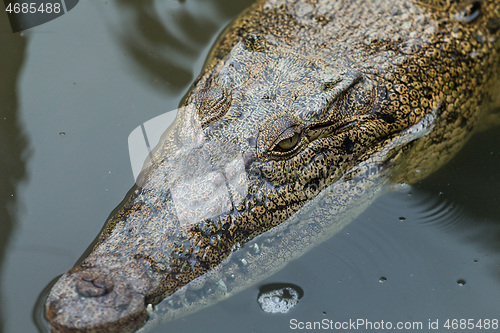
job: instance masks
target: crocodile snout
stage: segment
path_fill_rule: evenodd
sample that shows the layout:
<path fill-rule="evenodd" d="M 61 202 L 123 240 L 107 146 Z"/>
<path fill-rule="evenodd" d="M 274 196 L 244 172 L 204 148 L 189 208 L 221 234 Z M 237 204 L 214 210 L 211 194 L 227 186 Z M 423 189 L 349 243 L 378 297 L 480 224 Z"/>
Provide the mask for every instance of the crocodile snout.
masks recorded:
<path fill-rule="evenodd" d="M 76 282 L 76 289 L 79 294 L 84 297 L 97 297 L 104 296 L 108 294 L 113 290 L 114 286 L 113 281 L 111 277 L 103 273 L 93 270 L 89 270 L 81 272 L 80 277 Z"/>
<path fill-rule="evenodd" d="M 143 326 L 148 317 L 145 305 L 145 291 L 149 288 L 149 284 L 140 268 L 123 266 L 122 268 L 115 267 L 111 269 L 100 267 L 95 267 L 73 270 L 63 275 L 53 288 L 46 301 L 46 316 L 52 326 L 52 332 L 62 333 L 71 332 L 86 332 L 99 333 L 120 331 L 121 332 L 133 332 Z"/>

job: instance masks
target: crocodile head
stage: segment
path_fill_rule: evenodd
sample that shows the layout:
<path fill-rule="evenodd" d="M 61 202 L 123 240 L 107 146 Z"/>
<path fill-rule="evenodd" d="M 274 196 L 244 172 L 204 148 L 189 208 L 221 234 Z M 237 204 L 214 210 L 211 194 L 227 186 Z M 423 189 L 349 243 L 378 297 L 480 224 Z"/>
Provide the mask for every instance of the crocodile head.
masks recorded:
<path fill-rule="evenodd" d="M 215 267 L 251 239 L 284 222 L 316 195 L 342 177 L 346 171 L 363 159 L 367 152 L 404 124 L 385 112 L 384 103 L 386 92 L 375 79 L 353 69 L 288 52 L 269 49 L 261 38 L 251 36 L 239 42 L 225 58 L 200 78 L 179 114 L 174 127 L 165 134 L 162 144 L 156 149 L 152 163 L 143 172 L 139 186 L 121 209 L 107 223 L 93 252 L 81 264 L 64 275 L 55 285 L 46 302 L 47 316 L 55 332 L 98 332 L 127 327 L 131 331 L 137 329 L 147 317 L 146 305 L 156 303 Z"/>

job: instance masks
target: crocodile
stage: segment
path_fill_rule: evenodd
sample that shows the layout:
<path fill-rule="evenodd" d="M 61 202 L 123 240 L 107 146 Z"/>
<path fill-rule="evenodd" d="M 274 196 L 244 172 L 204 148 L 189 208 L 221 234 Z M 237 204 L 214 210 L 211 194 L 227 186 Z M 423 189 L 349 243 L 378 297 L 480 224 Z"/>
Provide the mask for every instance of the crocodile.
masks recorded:
<path fill-rule="evenodd" d="M 132 332 L 146 328 L 157 321 L 177 318 L 231 296 L 281 269 L 285 264 L 341 230 L 392 184 L 417 182 L 448 162 L 470 136 L 481 116 L 497 104 L 495 91 L 499 68 L 500 0 L 412 0 L 257 0 L 225 29 L 212 48 L 202 72 L 193 84 L 181 105 L 175 121 L 167 130 L 145 166 L 136 185 L 107 221 L 88 257 L 64 274 L 52 288 L 45 302 L 46 316 L 53 332 Z"/>

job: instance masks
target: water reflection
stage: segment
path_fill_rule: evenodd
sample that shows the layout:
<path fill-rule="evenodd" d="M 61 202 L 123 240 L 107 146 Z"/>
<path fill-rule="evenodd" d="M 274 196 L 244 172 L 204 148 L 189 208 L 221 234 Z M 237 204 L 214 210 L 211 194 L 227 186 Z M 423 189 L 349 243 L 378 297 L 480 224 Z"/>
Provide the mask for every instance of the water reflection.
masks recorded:
<path fill-rule="evenodd" d="M 166 5 L 176 4 L 175 15 L 166 17 L 167 8 L 159 8 L 160 4 L 153 0 L 138 1 L 134 0 L 116 0 L 115 2 L 124 13 L 127 21 L 119 27 L 119 39 L 123 47 L 133 60 L 142 78 L 148 82 L 152 81 L 162 89 L 177 92 L 184 90 L 194 79 L 193 64 L 199 56 L 201 49 L 208 44 L 215 33 L 233 17 L 254 2 L 249 0 L 241 1 L 197 1 L 188 3 L 180 2 L 172 2 Z M 205 11 L 198 10 L 200 6 L 204 7 L 213 15 L 206 15 Z"/>
<path fill-rule="evenodd" d="M 17 186 L 22 179 L 26 177 L 26 166 L 28 141 L 21 129 L 19 122 L 17 86 L 20 72 L 25 59 L 25 50 L 27 42 L 27 38 L 18 33 L 12 34 L 10 28 L 7 15 L 0 15 L 0 43 L 2 50 L 0 54 L 0 153 L 0 270 L 1 273 L 10 236 L 16 224 L 16 211 L 19 205 L 17 201 Z M 3 328 L 2 312 L 0 313 L 0 332 Z"/>

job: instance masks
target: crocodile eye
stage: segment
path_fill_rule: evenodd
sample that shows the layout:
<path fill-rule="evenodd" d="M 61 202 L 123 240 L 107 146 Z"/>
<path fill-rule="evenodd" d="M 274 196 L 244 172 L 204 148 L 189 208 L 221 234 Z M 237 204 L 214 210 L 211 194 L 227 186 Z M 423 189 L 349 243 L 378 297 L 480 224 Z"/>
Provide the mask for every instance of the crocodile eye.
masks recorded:
<path fill-rule="evenodd" d="M 295 117 L 288 115 L 282 115 L 280 116 L 265 120 L 264 125 L 260 127 L 257 139 L 257 149 L 259 156 L 261 156 L 272 159 L 285 159 L 290 157 L 299 151 L 302 146 L 308 140 L 302 135 L 304 128 L 303 124 Z"/>
<path fill-rule="evenodd" d="M 299 133 L 295 133 L 293 136 L 280 141 L 278 144 L 278 147 L 283 151 L 289 151 L 293 149 L 297 144 L 299 140 Z"/>

